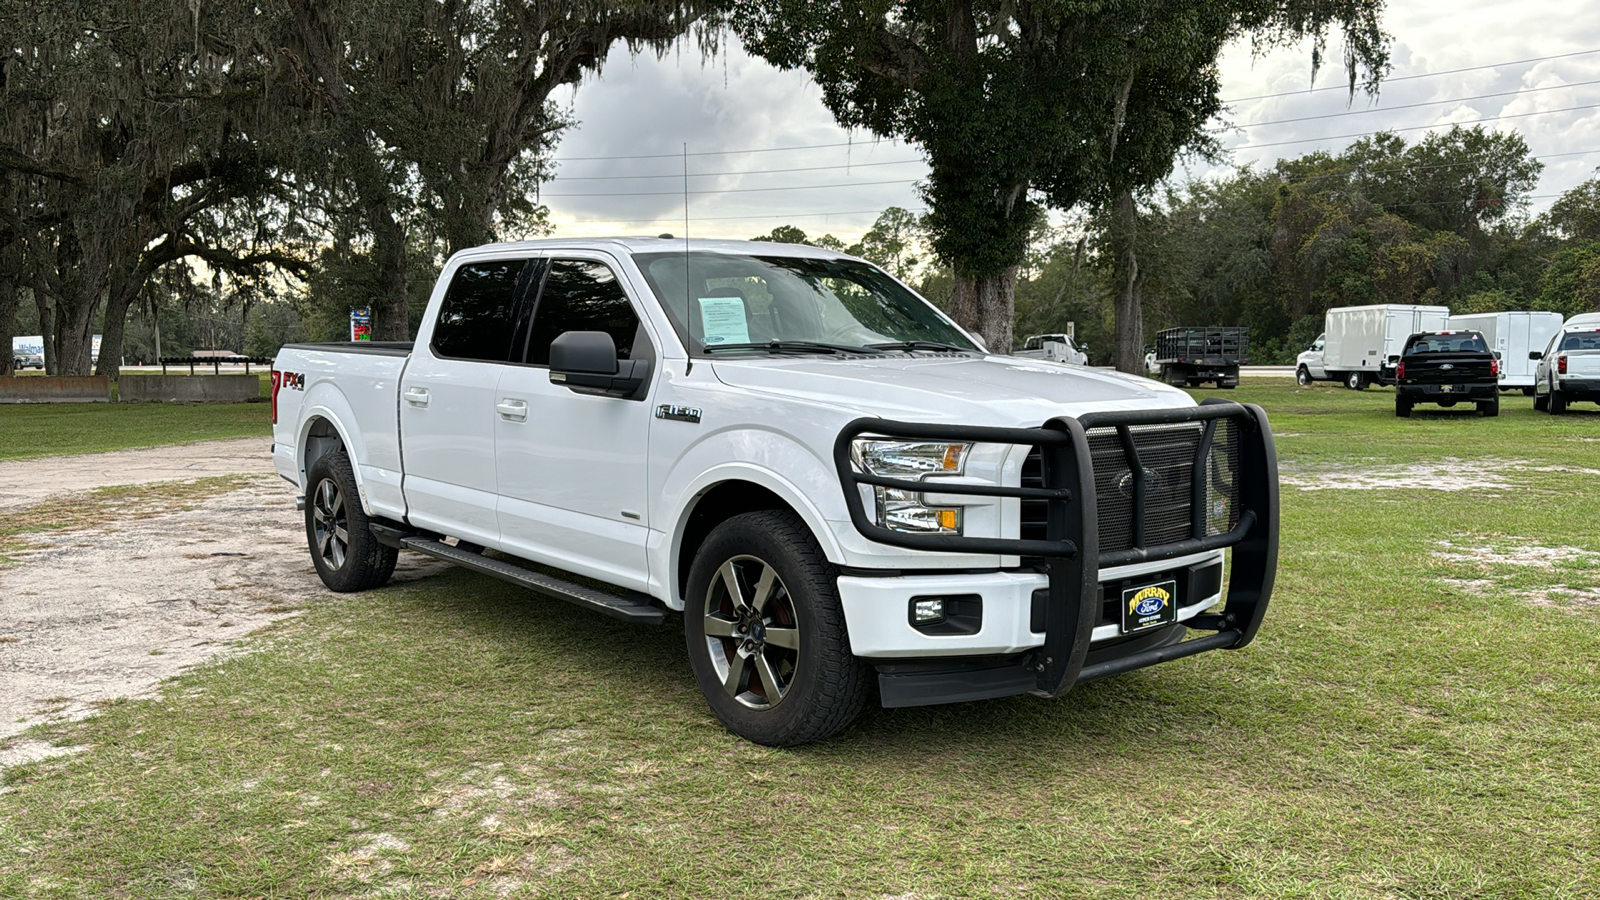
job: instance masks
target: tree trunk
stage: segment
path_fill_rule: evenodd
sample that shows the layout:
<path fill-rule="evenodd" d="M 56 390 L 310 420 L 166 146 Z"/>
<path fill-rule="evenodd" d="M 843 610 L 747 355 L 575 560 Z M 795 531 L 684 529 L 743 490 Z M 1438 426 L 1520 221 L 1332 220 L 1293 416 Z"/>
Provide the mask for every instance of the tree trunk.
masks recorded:
<path fill-rule="evenodd" d="M 952 299 L 952 315 L 959 324 L 980 336 L 991 353 L 998 355 L 1010 355 L 1013 341 L 1012 332 L 1015 291 L 1020 266 L 1013 266 L 998 273 L 983 275 L 968 275 L 955 272 Z"/>
<path fill-rule="evenodd" d="M 40 333 L 42 337 L 42 351 L 45 363 L 45 373 L 50 376 L 59 374 L 59 366 L 53 346 L 53 322 L 50 308 L 44 292 L 40 291 L 36 286 L 33 293 L 38 314 Z"/>
<path fill-rule="evenodd" d="M 387 202 L 369 200 L 367 218 L 374 237 L 372 260 L 377 270 L 383 305 L 373 310 L 373 341 L 405 341 L 411 339 L 409 297 L 407 278 L 405 229 L 394 219 Z"/>
<path fill-rule="evenodd" d="M 129 311 L 134 301 L 142 290 L 145 280 L 142 267 L 136 273 L 116 279 L 105 312 L 102 348 L 94 372 L 115 381 L 119 378 L 126 322 Z"/>
<path fill-rule="evenodd" d="M 1111 234 L 1113 282 L 1119 287 L 1114 303 L 1114 365 L 1119 371 L 1135 374 L 1144 374 L 1144 341 L 1140 292 L 1141 280 L 1136 251 L 1137 211 L 1132 191 L 1125 191 L 1118 195 L 1113 209 Z"/>
<path fill-rule="evenodd" d="M 0 377 L 14 375 L 14 361 L 13 342 L 17 309 L 19 305 L 20 293 L 16 281 L 9 277 L 0 277 L 0 349 L 5 350 L 4 355 L 0 357 Z"/>

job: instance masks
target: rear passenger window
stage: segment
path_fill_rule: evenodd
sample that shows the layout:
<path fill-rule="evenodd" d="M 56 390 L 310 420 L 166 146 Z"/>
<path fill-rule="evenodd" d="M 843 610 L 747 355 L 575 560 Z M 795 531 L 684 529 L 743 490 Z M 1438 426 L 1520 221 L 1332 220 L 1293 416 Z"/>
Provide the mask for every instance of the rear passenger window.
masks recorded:
<path fill-rule="evenodd" d="M 552 262 L 536 305 L 526 362 L 538 365 L 549 365 L 549 346 L 557 336 L 569 331 L 602 331 L 611 335 L 616 345 L 619 359 L 632 359 L 637 349 L 640 358 L 646 358 L 649 352 L 647 340 L 640 335 L 641 325 L 625 291 L 609 268 L 597 262 L 574 260 L 557 260 Z"/>
<path fill-rule="evenodd" d="M 512 360 L 513 315 L 519 279 L 528 260 L 505 260 L 462 265 L 455 273 L 443 301 L 432 338 L 432 348 L 438 356 L 459 359 L 505 362 Z"/>

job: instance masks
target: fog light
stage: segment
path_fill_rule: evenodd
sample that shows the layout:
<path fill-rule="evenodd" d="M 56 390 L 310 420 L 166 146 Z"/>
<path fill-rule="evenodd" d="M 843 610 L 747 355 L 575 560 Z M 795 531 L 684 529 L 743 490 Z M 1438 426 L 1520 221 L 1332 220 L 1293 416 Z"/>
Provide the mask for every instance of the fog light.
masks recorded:
<path fill-rule="evenodd" d="M 918 599 L 913 601 L 913 607 L 912 616 L 914 624 L 929 624 L 939 622 L 945 618 L 944 598 L 934 598 L 932 599 Z"/>

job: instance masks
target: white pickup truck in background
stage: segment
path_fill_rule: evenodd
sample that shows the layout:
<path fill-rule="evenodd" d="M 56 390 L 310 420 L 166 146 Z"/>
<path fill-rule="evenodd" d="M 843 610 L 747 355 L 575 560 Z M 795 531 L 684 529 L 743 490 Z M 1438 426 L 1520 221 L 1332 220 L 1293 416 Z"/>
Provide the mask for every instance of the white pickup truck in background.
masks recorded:
<path fill-rule="evenodd" d="M 884 706 L 910 706 L 1022 694 L 1056 696 L 1083 681 L 1252 640 L 1268 605 L 1277 555 L 1277 471 L 1270 429 L 1260 408 L 1223 401 L 1197 405 L 1186 393 L 1143 378 L 990 355 L 937 309 L 871 264 L 817 248 L 775 244 L 644 239 L 542 241 L 488 246 L 456 254 L 444 267 L 414 344 L 297 344 L 282 349 L 273 370 L 274 465 L 301 492 L 312 559 L 328 587 L 344 592 L 387 582 L 401 548 L 431 555 L 633 623 L 656 624 L 681 611 L 692 671 L 715 715 L 732 731 L 761 744 L 791 745 L 819 739 L 847 725 L 876 691 Z M 1225 608 L 1223 564 L 1232 549 Z"/>
<path fill-rule="evenodd" d="M 1528 358 L 1537 362 L 1534 378 L 1534 409 L 1556 415 L 1564 414 L 1569 403 L 1583 401 L 1600 402 L 1600 312 L 1572 316 L 1550 339 L 1543 351 L 1529 351 Z"/>

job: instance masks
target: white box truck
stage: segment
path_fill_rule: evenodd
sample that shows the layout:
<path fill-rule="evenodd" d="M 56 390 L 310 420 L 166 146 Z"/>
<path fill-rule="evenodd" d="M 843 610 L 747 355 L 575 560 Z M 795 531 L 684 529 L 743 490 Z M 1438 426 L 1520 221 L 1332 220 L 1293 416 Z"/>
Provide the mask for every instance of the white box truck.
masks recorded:
<path fill-rule="evenodd" d="M 1326 378 L 1343 382 L 1347 388 L 1362 390 L 1372 383 L 1389 384 L 1394 383 L 1394 365 L 1407 338 L 1414 333 L 1445 330 L 1450 310 L 1444 306 L 1385 304 L 1368 306 L 1332 308 L 1326 312 L 1322 370 Z"/>
<path fill-rule="evenodd" d="M 1500 354 L 1501 390 L 1520 388 L 1528 397 L 1534 394 L 1536 359 L 1530 358 L 1530 353 L 1542 352 L 1556 333 L 1561 330 L 1564 320 L 1561 314 L 1553 312 L 1525 311 L 1511 311 L 1494 313 L 1451 315 L 1448 321 L 1448 330 L 1472 330 L 1482 334 L 1490 349 Z"/>

